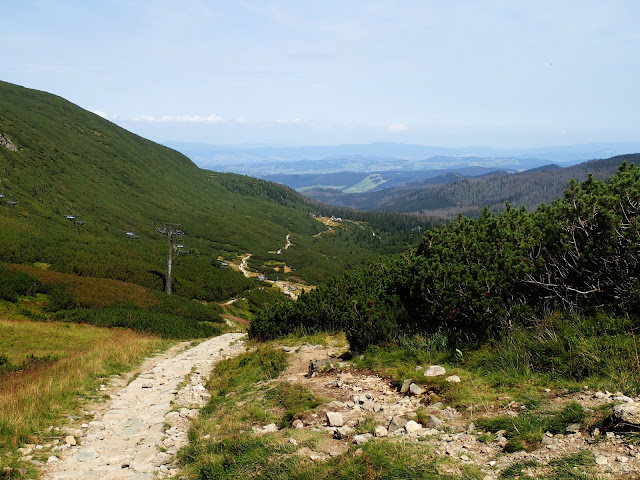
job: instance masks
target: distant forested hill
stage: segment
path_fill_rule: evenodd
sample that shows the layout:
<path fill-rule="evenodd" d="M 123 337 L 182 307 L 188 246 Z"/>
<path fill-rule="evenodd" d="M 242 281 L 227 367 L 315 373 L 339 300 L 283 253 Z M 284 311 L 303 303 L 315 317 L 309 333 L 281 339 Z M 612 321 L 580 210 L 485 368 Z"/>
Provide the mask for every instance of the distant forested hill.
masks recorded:
<path fill-rule="evenodd" d="M 308 190 L 303 193 L 316 200 L 341 206 L 369 210 L 378 210 L 402 212 L 412 212 L 440 217 L 451 218 L 461 212 L 476 216 L 485 205 L 492 211 L 500 211 L 508 201 L 515 207 L 526 206 L 530 211 L 543 203 L 548 203 L 562 196 L 568 182 L 572 179 L 581 181 L 586 179 L 588 174 L 592 173 L 596 179 L 606 179 L 613 175 L 623 161 L 639 163 L 640 154 L 618 156 L 602 160 L 595 160 L 564 168 L 544 167 L 514 174 L 505 173 L 458 179 L 451 178 L 451 182 L 443 185 L 434 183 L 432 179 L 409 183 L 401 187 L 360 194 L 342 194 L 325 190 Z"/>

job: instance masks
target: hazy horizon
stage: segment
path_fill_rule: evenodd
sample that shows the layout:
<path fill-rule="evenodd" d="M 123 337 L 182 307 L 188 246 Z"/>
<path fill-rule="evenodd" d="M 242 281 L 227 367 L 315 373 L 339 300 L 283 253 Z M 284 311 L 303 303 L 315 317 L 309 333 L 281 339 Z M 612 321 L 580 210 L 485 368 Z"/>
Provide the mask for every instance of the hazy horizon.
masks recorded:
<path fill-rule="evenodd" d="M 453 147 L 488 146 L 499 149 L 606 142 L 630 142 L 640 139 L 640 100 L 635 82 L 640 70 L 640 35 L 635 20 L 640 17 L 640 3 L 627 0 L 602 3 L 595 0 L 451 2 L 412 0 L 400 3 L 387 0 L 322 1 L 250 0 L 235 2 L 194 0 L 180 4 L 166 0 L 103 0 L 94 2 L 26 0 L 4 4 L 0 40 L 5 44 L 0 79 L 59 95 L 144 137 L 162 143 L 174 141 L 214 144 L 336 145 L 386 142 Z"/>

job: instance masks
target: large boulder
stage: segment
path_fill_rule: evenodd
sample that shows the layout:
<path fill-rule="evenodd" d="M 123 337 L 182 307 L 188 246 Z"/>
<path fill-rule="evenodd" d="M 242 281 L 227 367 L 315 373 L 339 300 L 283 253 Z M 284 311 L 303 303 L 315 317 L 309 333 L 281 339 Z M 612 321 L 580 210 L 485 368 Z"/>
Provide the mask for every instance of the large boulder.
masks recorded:
<path fill-rule="evenodd" d="M 342 427 L 344 424 L 344 420 L 342 414 L 338 412 L 326 412 L 328 426 L 333 427 Z"/>
<path fill-rule="evenodd" d="M 444 375 L 446 372 L 445 368 L 441 366 L 437 365 L 432 365 L 427 368 L 424 373 L 424 376 L 431 377 Z"/>
<path fill-rule="evenodd" d="M 634 428 L 640 428 L 640 403 L 632 403 L 627 403 L 613 406 L 613 412 L 614 420 L 618 423 L 626 424 Z"/>

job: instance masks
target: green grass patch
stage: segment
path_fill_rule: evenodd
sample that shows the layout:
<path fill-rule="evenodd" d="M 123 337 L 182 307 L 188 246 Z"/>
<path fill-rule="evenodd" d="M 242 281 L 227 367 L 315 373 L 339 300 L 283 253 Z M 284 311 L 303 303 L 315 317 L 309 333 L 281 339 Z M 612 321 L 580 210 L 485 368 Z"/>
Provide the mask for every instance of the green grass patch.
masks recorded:
<path fill-rule="evenodd" d="M 550 461 L 550 465 L 553 470 L 553 476 L 554 480 L 594 480 L 601 477 L 594 474 L 594 457 L 592 452 L 588 451 L 582 451 L 563 456 Z"/>
<path fill-rule="evenodd" d="M 523 450 L 531 451 L 539 447 L 542 437 L 546 431 L 556 434 L 564 433 L 567 426 L 575 423 L 582 424 L 586 416 L 583 406 L 576 402 L 571 402 L 562 409 L 557 411 L 544 411 L 530 412 L 515 416 L 500 416 L 488 419 L 484 418 L 478 419 L 476 423 L 479 428 L 492 432 L 505 431 L 504 436 L 509 440 L 504 448 L 505 452 L 513 452 Z"/>
<path fill-rule="evenodd" d="M 265 397 L 279 407 L 284 408 L 284 413 L 280 421 L 280 428 L 289 427 L 295 419 L 300 418 L 302 414 L 315 408 L 325 401 L 312 393 L 309 389 L 302 385 L 283 382 L 274 388 L 268 391 Z"/>

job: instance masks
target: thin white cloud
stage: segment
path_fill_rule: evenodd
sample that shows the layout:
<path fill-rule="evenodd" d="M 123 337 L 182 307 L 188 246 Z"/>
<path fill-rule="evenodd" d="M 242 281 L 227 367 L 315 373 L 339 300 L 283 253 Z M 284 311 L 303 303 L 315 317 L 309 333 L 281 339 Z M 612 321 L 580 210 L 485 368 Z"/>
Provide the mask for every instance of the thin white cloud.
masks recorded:
<path fill-rule="evenodd" d="M 407 125 L 403 124 L 396 124 L 394 125 L 390 125 L 387 129 L 388 132 L 394 133 L 406 131 L 410 128 Z"/>
<path fill-rule="evenodd" d="M 214 114 L 207 115 L 209 116 L 189 115 L 166 115 L 161 117 L 157 117 L 149 115 L 140 115 L 132 118 L 133 121 L 146 122 L 182 123 L 218 123 L 223 121 L 222 117 Z"/>
<path fill-rule="evenodd" d="M 117 119 L 117 115 L 110 115 L 103 111 L 99 110 L 94 110 L 91 112 L 105 119 L 110 120 L 115 120 Z"/>
<path fill-rule="evenodd" d="M 276 123 L 279 124 L 298 124 L 302 123 L 302 119 L 298 117 L 292 120 L 284 120 L 280 119 L 276 120 Z"/>

